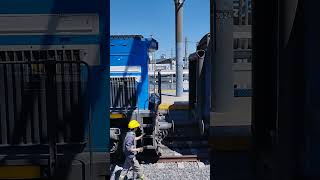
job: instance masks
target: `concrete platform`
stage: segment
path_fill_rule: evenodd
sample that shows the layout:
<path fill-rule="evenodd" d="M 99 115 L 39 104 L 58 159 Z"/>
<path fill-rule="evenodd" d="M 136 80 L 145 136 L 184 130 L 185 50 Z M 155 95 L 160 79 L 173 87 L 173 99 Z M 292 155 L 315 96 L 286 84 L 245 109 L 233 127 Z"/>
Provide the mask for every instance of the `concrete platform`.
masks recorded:
<path fill-rule="evenodd" d="M 181 97 L 176 97 L 176 91 L 174 90 L 165 90 L 167 91 L 162 91 L 162 103 L 173 104 L 175 103 L 173 102 L 188 102 L 189 100 L 189 92 L 183 92 L 183 93 Z"/>
<path fill-rule="evenodd" d="M 181 97 L 176 97 L 175 94 L 175 90 L 164 90 L 162 93 L 162 102 L 160 106 L 159 105 L 159 110 L 189 110 L 189 93 L 185 91 Z"/>

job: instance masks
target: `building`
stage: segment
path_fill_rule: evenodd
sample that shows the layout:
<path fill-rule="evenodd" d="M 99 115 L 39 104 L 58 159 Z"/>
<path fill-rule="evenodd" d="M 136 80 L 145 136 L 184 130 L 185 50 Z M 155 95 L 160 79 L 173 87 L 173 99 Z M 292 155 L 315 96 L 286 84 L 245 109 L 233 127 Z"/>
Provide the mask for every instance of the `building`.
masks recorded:
<path fill-rule="evenodd" d="M 150 62 L 149 65 L 149 70 L 152 71 L 155 69 L 158 70 L 175 70 L 176 68 L 176 62 L 175 57 L 169 58 L 161 57 L 163 58 L 157 59 L 156 60 L 156 65 L 154 65 L 154 62 Z M 184 66 L 183 68 L 186 69 L 188 69 L 188 61 L 185 61 L 185 58 L 183 58 Z"/>

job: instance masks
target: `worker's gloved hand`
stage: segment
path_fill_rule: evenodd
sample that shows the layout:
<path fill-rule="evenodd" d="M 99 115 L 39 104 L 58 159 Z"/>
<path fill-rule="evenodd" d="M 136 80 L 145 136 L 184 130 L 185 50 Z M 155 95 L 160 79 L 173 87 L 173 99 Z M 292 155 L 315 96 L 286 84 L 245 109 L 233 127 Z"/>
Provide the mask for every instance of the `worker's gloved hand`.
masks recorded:
<path fill-rule="evenodd" d="M 138 152 L 143 152 L 144 148 L 143 147 L 139 147 L 141 148 L 138 148 Z"/>

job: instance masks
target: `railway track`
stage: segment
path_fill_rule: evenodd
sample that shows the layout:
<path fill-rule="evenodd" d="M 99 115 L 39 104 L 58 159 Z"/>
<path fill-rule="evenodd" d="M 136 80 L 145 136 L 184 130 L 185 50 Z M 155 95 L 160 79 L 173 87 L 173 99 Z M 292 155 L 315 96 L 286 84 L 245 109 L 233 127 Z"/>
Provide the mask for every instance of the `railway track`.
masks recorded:
<path fill-rule="evenodd" d="M 198 161 L 198 156 L 196 155 L 184 155 L 182 156 L 164 156 L 160 157 L 158 161 L 156 162 L 161 163 L 176 162 L 193 162 Z"/>
<path fill-rule="evenodd" d="M 200 155 L 190 155 L 174 156 L 160 156 L 159 161 L 158 159 L 157 163 L 164 163 L 181 162 L 197 162 L 203 159 L 208 159 L 208 154 L 201 154 L 203 155 L 198 156 Z"/>
<path fill-rule="evenodd" d="M 187 135 L 186 137 L 185 133 L 183 136 L 170 137 L 165 139 L 162 145 L 160 145 L 160 149 L 161 155 L 157 161 L 157 163 L 183 162 L 197 162 L 203 160 L 209 160 L 209 150 L 208 141 L 207 137 L 191 134 Z"/>
<path fill-rule="evenodd" d="M 200 141 L 200 140 L 198 141 L 165 141 L 159 146 L 162 148 L 167 148 L 165 147 L 174 148 L 203 148 L 208 147 L 208 141 L 203 141 L 205 140 Z"/>
<path fill-rule="evenodd" d="M 171 163 L 188 162 L 192 162 L 209 161 L 209 153 L 208 136 L 204 136 L 197 133 L 198 129 L 193 127 L 188 126 L 181 128 L 183 127 L 178 128 L 174 135 L 166 137 L 160 146 L 160 156 L 155 154 L 151 151 L 147 151 L 141 154 L 138 154 L 139 158 L 138 158 L 141 162 L 145 164 L 152 163 Z"/>
<path fill-rule="evenodd" d="M 207 147 L 203 148 L 204 147 L 194 148 L 171 148 L 164 146 L 160 149 L 161 154 L 162 155 L 158 156 L 152 153 L 140 154 L 140 159 L 142 163 L 147 163 L 145 164 L 152 163 L 163 163 L 182 162 L 196 162 L 204 160 L 209 160 L 209 152 Z"/>
<path fill-rule="evenodd" d="M 209 161 L 209 154 L 207 153 L 202 153 L 200 154 L 193 154 L 183 155 L 179 154 L 173 155 L 162 155 L 158 157 L 152 156 L 144 156 L 144 157 L 141 162 L 144 164 L 153 163 L 171 163 L 188 162 L 197 162 L 205 160 L 205 161 Z"/>

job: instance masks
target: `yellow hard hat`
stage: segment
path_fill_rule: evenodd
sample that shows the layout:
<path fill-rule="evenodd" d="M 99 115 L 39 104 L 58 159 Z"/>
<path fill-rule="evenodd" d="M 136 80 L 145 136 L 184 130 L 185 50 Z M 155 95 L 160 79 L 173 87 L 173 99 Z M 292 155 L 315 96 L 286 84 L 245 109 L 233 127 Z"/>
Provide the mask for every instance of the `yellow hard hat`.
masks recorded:
<path fill-rule="evenodd" d="M 131 120 L 128 125 L 129 130 L 130 129 L 133 129 L 139 127 L 140 127 L 140 125 L 138 121 L 136 120 Z"/>

